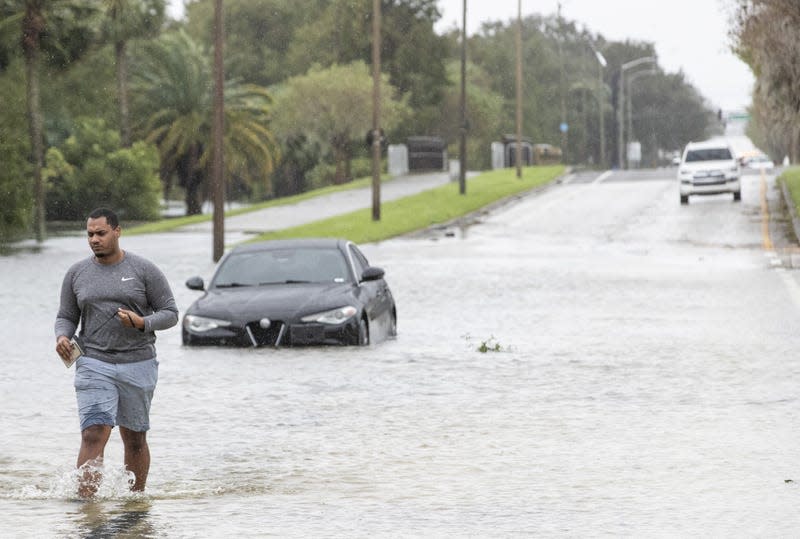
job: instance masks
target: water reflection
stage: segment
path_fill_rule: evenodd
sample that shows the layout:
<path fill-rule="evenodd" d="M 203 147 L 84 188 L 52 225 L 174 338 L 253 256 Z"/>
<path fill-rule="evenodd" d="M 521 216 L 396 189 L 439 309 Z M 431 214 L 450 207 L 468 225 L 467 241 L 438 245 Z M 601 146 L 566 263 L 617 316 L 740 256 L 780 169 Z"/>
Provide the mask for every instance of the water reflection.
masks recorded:
<path fill-rule="evenodd" d="M 84 539 L 106 539 L 145 538 L 158 537 L 159 533 L 150 518 L 151 502 L 146 499 L 124 501 L 121 506 L 117 507 L 110 506 L 111 504 L 100 502 L 86 502 L 81 507 L 78 523 L 78 532 Z"/>

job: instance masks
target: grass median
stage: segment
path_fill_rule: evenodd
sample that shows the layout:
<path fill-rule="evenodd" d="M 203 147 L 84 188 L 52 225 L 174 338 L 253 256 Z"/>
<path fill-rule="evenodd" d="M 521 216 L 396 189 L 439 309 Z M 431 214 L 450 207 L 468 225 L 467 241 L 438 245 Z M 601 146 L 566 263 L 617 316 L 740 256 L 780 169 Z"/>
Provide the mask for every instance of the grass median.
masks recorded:
<path fill-rule="evenodd" d="M 381 204 L 381 220 L 373 222 L 371 208 L 364 209 L 303 225 L 261 234 L 249 241 L 309 237 L 342 237 L 358 243 L 370 243 L 424 229 L 430 226 L 447 222 L 474 212 L 493 203 L 546 184 L 560 176 L 565 170 L 562 165 L 524 168 L 522 179 L 517 178 L 515 169 L 502 169 L 484 173 L 469 179 L 465 195 L 459 195 L 458 183 L 454 182 L 404 198 Z"/>

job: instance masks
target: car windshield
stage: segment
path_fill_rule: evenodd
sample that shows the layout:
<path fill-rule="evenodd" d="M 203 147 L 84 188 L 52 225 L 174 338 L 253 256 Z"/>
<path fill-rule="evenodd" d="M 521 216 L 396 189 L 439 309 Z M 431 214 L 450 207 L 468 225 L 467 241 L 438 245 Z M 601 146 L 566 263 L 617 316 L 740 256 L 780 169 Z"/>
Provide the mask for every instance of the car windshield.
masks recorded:
<path fill-rule="evenodd" d="M 287 249 L 255 251 L 235 253 L 228 257 L 219 269 L 212 285 L 217 288 L 312 282 L 345 282 L 348 278 L 347 264 L 343 254 L 336 248 L 287 248 Z"/>
<path fill-rule="evenodd" d="M 689 150 L 686 155 L 685 162 L 713 161 L 726 160 L 731 160 L 732 156 L 730 150 L 727 148 L 708 148 L 704 149 Z"/>

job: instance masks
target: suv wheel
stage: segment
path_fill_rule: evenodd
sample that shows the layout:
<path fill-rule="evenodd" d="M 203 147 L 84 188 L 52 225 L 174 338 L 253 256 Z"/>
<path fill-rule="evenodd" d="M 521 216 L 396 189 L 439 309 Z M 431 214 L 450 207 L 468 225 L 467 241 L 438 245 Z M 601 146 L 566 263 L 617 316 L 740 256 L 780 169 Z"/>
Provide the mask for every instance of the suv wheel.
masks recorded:
<path fill-rule="evenodd" d="M 733 192 L 733 200 L 734 202 L 738 202 L 741 201 L 741 191 L 739 190 L 740 191 Z"/>
<path fill-rule="evenodd" d="M 689 203 L 689 195 L 685 195 L 681 194 L 680 197 L 680 203 L 683 205 L 685 205 Z"/>

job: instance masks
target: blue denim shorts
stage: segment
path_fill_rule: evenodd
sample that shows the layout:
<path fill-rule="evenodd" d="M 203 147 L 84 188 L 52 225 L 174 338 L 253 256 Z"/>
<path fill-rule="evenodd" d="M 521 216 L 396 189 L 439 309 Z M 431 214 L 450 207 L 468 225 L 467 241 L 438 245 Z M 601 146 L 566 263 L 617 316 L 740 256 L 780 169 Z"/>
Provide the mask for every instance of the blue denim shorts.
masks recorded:
<path fill-rule="evenodd" d="M 149 411 L 158 377 L 158 362 L 155 358 L 139 362 L 114 364 L 82 355 L 77 361 L 74 384 L 76 392 L 81 432 L 92 425 L 117 425 L 136 432 L 143 432 L 149 430 Z"/>

